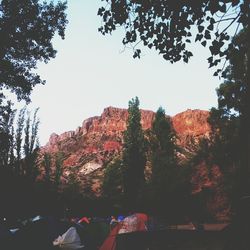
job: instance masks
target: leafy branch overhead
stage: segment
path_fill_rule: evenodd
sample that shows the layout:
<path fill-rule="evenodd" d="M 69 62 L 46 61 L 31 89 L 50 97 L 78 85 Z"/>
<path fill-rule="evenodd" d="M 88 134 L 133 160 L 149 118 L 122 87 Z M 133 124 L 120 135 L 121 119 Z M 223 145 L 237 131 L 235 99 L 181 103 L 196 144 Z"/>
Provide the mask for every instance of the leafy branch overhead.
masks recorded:
<path fill-rule="evenodd" d="M 236 34 L 239 28 L 248 26 L 249 1 L 231 0 L 213 0 L 191 1 L 153 0 L 105 0 L 106 6 L 99 8 L 98 13 L 101 17 L 103 22 L 99 30 L 104 35 L 113 31 L 120 27 L 124 27 L 125 33 L 122 42 L 125 46 L 130 44 L 134 50 L 134 57 L 140 57 L 140 50 L 134 48 L 140 42 L 149 48 L 153 48 L 161 54 L 164 59 L 173 63 L 182 60 L 187 63 L 192 55 L 193 55 L 188 46 L 192 39 L 196 42 L 200 42 L 204 47 L 209 46 L 211 56 L 208 60 L 210 67 L 215 66 L 224 58 L 227 60 L 229 56 L 228 50 L 231 45 L 229 31 L 234 25 Z"/>
<path fill-rule="evenodd" d="M 52 43 L 52 39 L 57 32 L 62 39 L 65 35 L 65 27 L 67 23 L 65 9 L 66 11 L 66 4 L 59 1 L 55 4 L 53 2 L 49 3 L 36 0 L 2 0 L 0 3 L 0 84 L 0 90 L 8 89 L 15 93 L 19 100 L 25 99 L 28 103 L 30 101 L 29 96 L 34 86 L 38 84 L 44 84 L 44 81 L 32 70 L 36 68 L 38 60 L 47 63 L 52 58 L 56 57 L 56 51 L 53 47 Z"/>

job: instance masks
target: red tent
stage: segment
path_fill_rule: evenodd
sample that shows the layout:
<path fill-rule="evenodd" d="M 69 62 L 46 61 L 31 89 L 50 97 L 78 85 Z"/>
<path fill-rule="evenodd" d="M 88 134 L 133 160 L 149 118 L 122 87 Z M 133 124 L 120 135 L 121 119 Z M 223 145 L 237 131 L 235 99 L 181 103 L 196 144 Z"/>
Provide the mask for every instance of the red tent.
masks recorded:
<path fill-rule="evenodd" d="M 83 217 L 77 222 L 80 223 L 84 222 L 88 224 L 90 223 L 88 218 L 87 217 Z"/>
<path fill-rule="evenodd" d="M 100 250 L 115 250 L 116 248 L 116 238 L 117 234 L 127 233 L 139 231 L 146 231 L 147 229 L 146 225 L 144 224 L 147 222 L 148 218 L 147 214 L 137 213 L 127 217 L 116 226 L 113 228 L 109 235 L 106 239 L 103 244 L 100 248 Z"/>

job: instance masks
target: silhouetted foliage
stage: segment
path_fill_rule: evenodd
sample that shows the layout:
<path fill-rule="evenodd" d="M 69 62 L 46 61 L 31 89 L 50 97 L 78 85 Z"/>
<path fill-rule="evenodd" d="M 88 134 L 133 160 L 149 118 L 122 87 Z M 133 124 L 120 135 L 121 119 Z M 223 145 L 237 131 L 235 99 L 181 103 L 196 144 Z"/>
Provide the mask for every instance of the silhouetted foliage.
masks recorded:
<path fill-rule="evenodd" d="M 67 179 L 67 183 L 64 189 L 63 190 L 63 194 L 67 200 L 68 198 L 69 202 L 71 200 L 78 199 L 78 198 L 80 195 L 81 191 L 80 186 L 80 182 L 77 176 L 77 168 L 73 166 L 70 168 L 70 172 L 68 174 Z"/>
<path fill-rule="evenodd" d="M 34 181 L 38 174 L 38 170 L 36 162 L 38 150 L 38 134 L 39 120 L 37 116 L 38 109 L 35 110 L 32 120 L 26 109 L 26 107 L 20 110 L 16 123 L 14 122 L 16 113 L 16 110 L 13 110 L 10 101 L 5 105 L 0 105 L 1 112 L 0 117 L 1 122 L 0 131 L 0 146 L 1 150 L 0 155 L 1 163 L 1 167 L 8 168 L 12 171 L 18 176 L 24 175 Z"/>
<path fill-rule="evenodd" d="M 4 167 L 7 168 L 10 162 L 10 155 L 13 149 L 13 137 L 12 133 L 13 121 L 15 116 L 15 112 L 12 108 L 12 106 L 11 102 L 4 103 L 4 99 L 0 99 L 0 167 Z"/>
<path fill-rule="evenodd" d="M 151 148 L 152 174 L 152 184 L 158 187 L 159 191 L 163 191 L 164 193 L 164 188 L 169 189 L 167 188 L 168 182 L 167 180 L 172 181 L 176 181 L 172 177 L 170 173 L 174 171 L 177 167 L 177 162 L 175 146 L 175 140 L 176 138 L 174 130 L 168 117 L 166 117 L 164 109 L 159 108 L 156 113 L 152 126 L 151 142 L 150 144 Z"/>
<path fill-rule="evenodd" d="M 58 189 L 61 183 L 61 177 L 63 173 L 63 167 L 64 153 L 62 152 L 58 152 L 55 157 L 56 158 L 55 161 L 55 173 L 54 182 L 57 188 Z"/>
<path fill-rule="evenodd" d="M 113 160 L 106 166 L 104 174 L 104 178 L 102 188 L 104 197 L 108 197 L 107 198 L 112 200 L 115 202 L 121 198 L 122 192 L 122 163 L 121 159 L 117 158 L 116 158 Z"/>
<path fill-rule="evenodd" d="M 213 156 L 217 163 L 222 169 L 228 180 L 227 185 L 230 185 L 230 189 L 235 193 L 234 196 L 240 196 L 250 192 L 250 188 L 248 184 L 248 180 L 250 175 L 249 160 L 250 149 L 248 144 L 249 136 L 249 127 L 246 127 L 249 121 L 249 110 L 247 110 L 248 104 L 248 84 L 247 80 L 248 64 L 249 63 L 247 51 L 248 49 L 247 31 L 245 28 L 232 40 L 232 47 L 230 51 L 230 64 L 223 73 L 226 80 L 221 84 L 217 90 L 218 100 L 218 108 L 211 108 L 211 117 L 209 121 L 212 127 L 213 140 L 212 151 Z"/>
<path fill-rule="evenodd" d="M 16 146 L 16 158 L 15 171 L 17 174 L 21 174 L 21 166 L 22 150 L 23 132 L 24 128 L 25 116 L 26 111 L 26 107 L 24 107 L 24 108 L 20 110 L 18 116 L 16 132 L 15 136 Z"/>
<path fill-rule="evenodd" d="M 51 180 L 52 164 L 52 157 L 50 153 L 46 152 L 45 152 L 43 156 L 43 162 L 45 174 L 44 175 L 44 179 L 47 184 L 49 184 Z"/>
<path fill-rule="evenodd" d="M 125 32 L 122 42 L 126 48 L 129 44 L 134 52 L 133 58 L 140 57 L 141 51 L 138 47 L 140 43 L 149 48 L 153 48 L 162 55 L 164 59 L 173 63 L 182 60 L 187 63 L 192 55 L 193 55 L 188 44 L 194 42 L 199 42 L 205 47 L 209 47 L 211 55 L 207 60 L 210 67 L 216 67 L 215 76 L 219 75 L 225 78 L 227 82 L 220 86 L 218 91 L 219 105 L 223 115 L 228 114 L 233 110 L 241 113 L 240 122 L 240 138 L 242 142 L 238 149 L 241 153 L 240 160 L 242 175 L 249 179 L 250 165 L 250 110 L 249 101 L 250 97 L 249 82 L 249 51 L 249 25 L 248 21 L 249 17 L 249 0 L 213 0 L 191 1 L 186 2 L 166 0 L 162 1 L 136 0 L 106 0 L 105 7 L 99 8 L 98 15 L 101 16 L 103 22 L 99 30 L 103 35 L 110 33 L 120 27 L 124 28 Z M 245 183 L 245 190 L 249 193 L 248 183 L 247 178 L 241 182 Z M 242 28 L 246 29 L 244 33 L 237 32 Z M 226 71 L 225 67 L 230 64 Z"/>
<path fill-rule="evenodd" d="M 24 153 L 24 171 L 25 175 L 26 175 L 34 181 L 36 178 L 39 172 L 38 167 L 36 162 L 38 150 L 39 148 L 38 133 L 38 129 L 40 121 L 37 117 L 37 115 L 38 109 L 36 109 L 33 116 L 32 120 L 31 120 L 29 112 L 28 113 L 28 117 L 27 117 L 24 129 L 24 143 L 23 147 Z"/>
<path fill-rule="evenodd" d="M 248 52 L 249 48 L 248 33 L 248 29 L 246 28 L 240 31 L 232 40 L 231 46 L 229 52 L 229 64 L 226 68 L 223 73 L 224 81 L 217 90 L 218 100 L 218 109 L 223 111 L 223 116 L 232 117 L 242 115 L 245 111 L 247 100 L 246 92 L 248 83 L 247 84 L 248 62 Z"/>
<path fill-rule="evenodd" d="M 175 219 L 179 216 L 188 195 L 189 195 L 189 191 L 186 186 L 188 182 L 188 177 L 183 178 L 183 169 L 178 165 L 177 158 L 176 134 L 171 123 L 170 118 L 165 115 L 165 110 L 160 107 L 157 111 L 152 125 L 152 129 L 150 135 L 150 159 L 152 167 L 152 177 L 150 183 L 151 188 L 150 192 L 151 192 L 152 209 L 156 213 Z"/>
<path fill-rule="evenodd" d="M 214 0 L 192 1 L 186 2 L 166 0 L 162 1 L 158 0 L 154 1 L 128 0 L 130 1 L 120 0 L 106 0 L 106 6 L 98 9 L 98 14 L 102 17 L 103 25 L 98 29 L 103 35 L 110 33 L 120 27 L 125 28 L 125 33 L 122 42 L 125 46 L 130 45 L 134 50 L 134 57 L 140 57 L 141 50 L 135 47 L 140 43 L 149 48 L 153 48 L 167 60 L 173 63 L 182 60 L 187 63 L 193 54 L 187 46 L 193 40 L 198 41 L 205 47 L 209 45 L 211 56 L 208 60 L 210 67 L 215 66 L 224 58 L 228 59 L 228 48 L 231 48 L 230 36 L 228 34 L 229 27 L 236 23 L 236 34 L 240 24 L 244 27 L 248 25 L 249 1 L 231 0 L 226 1 L 218 0 Z M 220 69 L 216 74 L 222 70 Z"/>
<path fill-rule="evenodd" d="M 201 141 L 199 150 L 190 163 L 190 165 L 195 166 L 199 165 L 202 161 L 206 163 L 208 172 L 210 172 L 213 164 L 218 165 L 223 174 L 223 182 L 220 188 L 229 199 L 232 208 L 235 210 L 235 206 L 239 202 L 239 198 L 246 194 L 248 194 L 250 190 L 249 185 L 249 169 L 246 169 L 246 158 L 249 154 L 249 147 L 246 146 L 244 137 L 247 137 L 246 129 L 241 126 L 245 124 L 244 120 L 248 115 L 245 109 L 247 106 L 247 99 L 246 95 L 247 91 L 247 44 L 247 30 L 243 30 L 232 40 L 232 47 L 229 54 L 230 56 L 229 64 L 223 73 L 225 80 L 219 87 L 217 90 L 218 100 L 218 107 L 211 109 L 209 120 L 212 129 L 209 140 L 205 140 Z M 205 201 L 210 194 L 205 190 L 199 195 L 199 199 Z"/>
<path fill-rule="evenodd" d="M 38 61 L 42 61 L 46 63 L 56 55 L 56 51 L 53 47 L 51 41 L 55 34 L 58 33 L 63 39 L 64 37 L 65 26 L 67 23 L 65 11 L 67 4 L 59 1 L 56 3 L 51 2 L 49 3 L 36 0 L 2 0 L 0 3 L 0 87 L 1 90 L 5 88 L 10 90 L 16 94 L 19 100 L 25 99 L 28 103 L 30 100 L 29 96 L 34 86 L 38 84 L 45 84 L 38 74 L 34 73 L 33 69 L 35 69 Z"/>
<path fill-rule="evenodd" d="M 139 108 L 139 101 L 138 97 L 137 97 L 129 101 L 128 114 L 127 128 L 124 134 L 123 152 L 122 161 L 123 168 L 122 169 L 123 181 L 123 185 L 126 204 L 128 206 L 134 206 L 140 192 L 143 186 L 145 181 L 144 172 L 146 161 L 146 154 L 145 141 L 143 132 L 141 124 L 141 114 Z"/>

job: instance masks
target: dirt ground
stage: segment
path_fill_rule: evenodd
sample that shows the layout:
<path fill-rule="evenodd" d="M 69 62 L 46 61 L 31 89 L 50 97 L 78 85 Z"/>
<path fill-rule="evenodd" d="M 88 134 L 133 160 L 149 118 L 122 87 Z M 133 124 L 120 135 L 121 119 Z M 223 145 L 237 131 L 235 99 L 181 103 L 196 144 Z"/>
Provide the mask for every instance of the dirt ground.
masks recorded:
<path fill-rule="evenodd" d="M 120 250 L 158 250 L 225 250 L 227 243 L 227 235 L 223 229 L 228 225 L 224 224 L 204 224 L 204 230 L 196 230 L 190 225 L 179 225 L 174 228 L 170 229 L 153 232 L 140 232 L 133 234 L 125 236 L 118 236 L 117 241 L 117 249 Z"/>

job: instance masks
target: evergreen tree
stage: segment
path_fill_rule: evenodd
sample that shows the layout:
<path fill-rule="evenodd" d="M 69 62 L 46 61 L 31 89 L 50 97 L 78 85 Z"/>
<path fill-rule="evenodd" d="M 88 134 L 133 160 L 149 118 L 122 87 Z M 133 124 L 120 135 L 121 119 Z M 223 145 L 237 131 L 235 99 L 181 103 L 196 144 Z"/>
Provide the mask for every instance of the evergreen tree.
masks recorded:
<path fill-rule="evenodd" d="M 141 44 L 151 49 L 154 48 L 166 60 L 172 63 L 182 60 L 188 63 L 193 54 L 190 48 L 189 43 L 198 42 L 205 47 L 209 47 L 211 55 L 207 60 L 210 67 L 216 67 L 215 76 L 220 75 L 227 78 L 228 76 L 224 70 L 226 65 L 230 64 L 235 66 L 228 71 L 234 80 L 230 88 L 227 83 L 224 88 L 220 87 L 223 92 L 223 97 L 220 101 L 221 104 L 228 101 L 236 107 L 239 105 L 241 109 L 242 115 L 240 119 L 241 146 L 240 147 L 242 176 L 249 178 L 243 181 L 245 186 L 246 193 L 250 193 L 248 186 L 250 173 L 250 93 L 250 64 L 249 59 L 250 55 L 249 42 L 249 0 L 226 0 L 177 1 L 167 0 L 144 1 L 140 0 L 106 0 L 107 3 L 98 10 L 98 14 L 102 19 L 102 26 L 98 29 L 103 35 L 111 33 L 119 27 L 123 27 L 125 31 L 122 40 L 122 42 L 125 47 L 129 45 L 133 50 L 134 53 L 133 58 L 140 58 L 141 50 Z M 242 26 L 245 30 L 245 35 L 237 38 L 238 32 Z M 238 79 L 244 79 L 244 84 L 236 84 Z M 240 74 L 232 74 L 232 70 L 239 73 Z M 231 106 L 225 107 L 225 111 Z"/>
<path fill-rule="evenodd" d="M 12 109 L 12 105 L 9 101 L 5 104 L 3 103 L 3 99 L 0 99 L 0 167 L 8 167 L 10 163 L 10 155 L 12 158 L 13 154 L 13 143 L 14 138 L 13 137 L 13 123 L 15 115 L 15 110 Z"/>
<path fill-rule="evenodd" d="M 78 199 L 81 195 L 81 190 L 79 177 L 78 179 L 77 174 L 77 167 L 73 166 L 72 165 L 69 169 L 69 173 L 67 177 L 67 184 L 65 187 L 63 191 L 63 195 L 68 201 L 73 203 L 78 200 Z"/>
<path fill-rule="evenodd" d="M 63 171 L 63 165 L 64 153 L 62 152 L 58 152 L 55 157 L 56 157 L 55 162 L 55 177 L 54 181 L 57 189 L 58 189 L 60 184 L 61 184 L 61 178 Z"/>
<path fill-rule="evenodd" d="M 117 158 L 113 160 L 106 166 L 104 174 L 104 178 L 102 187 L 103 193 L 104 196 L 115 201 L 119 200 L 120 196 L 121 198 L 122 188 L 122 174 L 121 172 L 122 168 L 122 164 L 121 159 Z"/>
<path fill-rule="evenodd" d="M 52 162 L 52 157 L 50 153 L 46 152 L 45 152 L 43 156 L 43 162 L 45 173 L 44 178 L 46 183 L 49 184 L 51 180 L 51 176 Z"/>
<path fill-rule="evenodd" d="M 139 108 L 139 101 L 138 97 L 137 97 L 129 101 L 128 114 L 127 129 L 124 133 L 124 138 L 123 151 L 122 162 L 123 166 L 122 168 L 124 193 L 125 197 L 126 205 L 130 207 L 135 206 L 137 200 L 142 189 L 145 181 L 144 172 L 146 162 L 146 158 L 145 141 L 143 132 L 141 124 L 141 114 Z"/>
<path fill-rule="evenodd" d="M 157 110 L 154 121 L 152 125 L 152 182 L 155 186 L 159 185 L 161 190 L 164 186 L 167 179 L 171 178 L 168 173 L 171 172 L 171 169 L 175 169 L 177 165 L 175 140 L 176 138 L 175 133 L 171 124 L 170 119 L 166 117 L 164 109 L 160 108 Z"/>
<path fill-rule="evenodd" d="M 178 168 L 176 153 L 176 144 L 175 146 L 176 137 L 175 132 L 173 128 L 169 117 L 166 116 L 164 109 L 160 107 L 157 111 L 152 125 L 152 129 L 150 137 L 151 157 L 152 172 L 151 185 L 151 189 L 152 200 L 154 204 L 155 209 L 157 213 L 165 214 L 173 212 L 168 210 L 174 207 L 177 211 L 177 205 L 175 201 L 179 194 L 178 188 L 181 186 L 182 182 L 180 168 Z"/>

